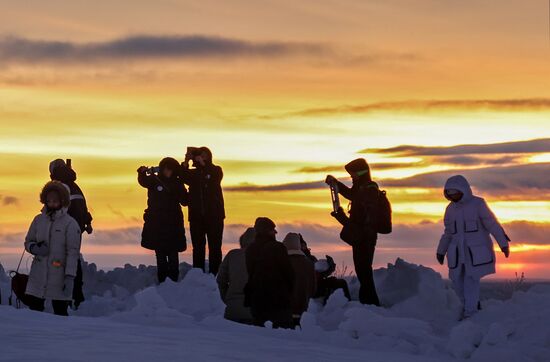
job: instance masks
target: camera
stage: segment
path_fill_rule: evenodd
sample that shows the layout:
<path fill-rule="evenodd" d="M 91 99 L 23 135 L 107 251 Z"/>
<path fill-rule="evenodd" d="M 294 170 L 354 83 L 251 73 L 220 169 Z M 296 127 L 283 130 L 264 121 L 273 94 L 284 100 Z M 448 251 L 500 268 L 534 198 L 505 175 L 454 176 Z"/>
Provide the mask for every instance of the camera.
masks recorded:
<path fill-rule="evenodd" d="M 160 167 L 158 166 L 153 166 L 148 168 L 147 167 L 146 173 L 150 175 L 154 174 L 158 174 L 160 171 Z"/>
<path fill-rule="evenodd" d="M 192 159 L 202 154 L 202 150 L 198 147 L 187 147 L 187 151 L 186 156 L 187 159 Z"/>

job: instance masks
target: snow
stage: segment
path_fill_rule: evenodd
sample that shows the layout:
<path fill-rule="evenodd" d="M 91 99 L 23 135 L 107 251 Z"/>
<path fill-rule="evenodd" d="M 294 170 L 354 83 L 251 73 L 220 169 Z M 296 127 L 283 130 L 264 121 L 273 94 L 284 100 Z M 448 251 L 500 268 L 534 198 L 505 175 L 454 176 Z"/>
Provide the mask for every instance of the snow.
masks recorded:
<path fill-rule="evenodd" d="M 255 361 L 259 360 L 374 361 L 448 361 L 465 359 L 476 361 L 550 361 L 550 284 L 540 284 L 516 289 L 507 299 L 483 299 L 483 310 L 470 319 L 459 322 L 460 303 L 448 283 L 434 270 L 397 259 L 395 263 L 374 272 L 383 308 L 361 305 L 356 301 L 348 302 L 341 291 L 333 294 L 325 306 L 313 299 L 302 319 L 302 329 L 293 331 L 251 327 L 223 320 L 224 305 L 220 299 L 215 278 L 182 263 L 180 281 L 176 283 L 168 281 L 159 286 L 155 285 L 155 268 L 129 265 L 107 272 L 99 270 L 92 264 L 85 264 L 86 302 L 69 318 L 56 317 L 48 313 L 37 313 L 4 305 L 0 307 L 0 322 L 4 328 L 0 329 L 0 359 L 25 361 L 41 359 L 48 355 L 55 356 L 54 360 L 151 360 L 170 359 Z M 3 304 L 7 300 L 9 280 L 0 268 L 0 284 Z M 357 282 L 351 284 L 352 294 L 357 294 Z"/>

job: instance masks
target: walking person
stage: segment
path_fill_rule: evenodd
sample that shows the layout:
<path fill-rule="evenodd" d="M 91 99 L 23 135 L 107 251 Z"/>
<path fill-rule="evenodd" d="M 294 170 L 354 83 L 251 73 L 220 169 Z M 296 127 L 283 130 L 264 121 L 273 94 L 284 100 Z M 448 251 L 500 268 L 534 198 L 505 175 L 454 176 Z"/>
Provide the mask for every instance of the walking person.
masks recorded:
<path fill-rule="evenodd" d="M 182 179 L 189 187 L 189 218 L 190 230 L 193 248 L 193 267 L 205 270 L 206 245 L 208 242 L 209 258 L 209 272 L 216 275 L 222 260 L 222 244 L 225 214 L 224 201 L 221 184 L 223 177 L 222 167 L 213 164 L 212 153 L 207 147 L 195 148 L 189 147 L 185 161 L 182 165 Z M 193 168 L 189 167 L 189 161 L 193 162 Z"/>
<path fill-rule="evenodd" d="M 240 248 L 229 251 L 223 260 L 217 275 L 217 281 L 219 288 L 221 297 L 226 306 L 224 318 L 236 322 L 246 324 L 253 324 L 250 308 L 245 307 L 245 296 L 244 289 L 248 281 L 248 274 L 246 266 L 246 249 L 254 242 L 256 235 L 254 228 L 248 228 L 239 240 Z"/>
<path fill-rule="evenodd" d="M 40 195 L 40 201 L 44 206 L 40 214 L 36 216 L 31 224 L 25 240 L 25 250 L 34 256 L 26 289 L 26 302 L 31 310 L 44 311 L 46 298 L 52 300 L 54 314 L 62 316 L 68 316 L 68 307 L 73 297 L 74 281 L 77 271 L 77 265 L 79 258 L 81 242 L 81 233 L 77 221 L 67 214 L 70 203 L 70 194 L 68 189 L 62 182 L 52 181 L 44 186 Z"/>
<path fill-rule="evenodd" d="M 351 189 L 329 174 L 326 179 L 326 183 L 330 185 L 336 185 L 340 194 L 351 202 L 349 218 L 341 207 L 331 214 L 344 226 L 341 235 L 342 239 L 352 246 L 353 258 L 356 274 L 360 284 L 359 299 L 362 304 L 381 306 L 376 290 L 373 275 L 373 263 L 378 234 L 383 223 L 386 227 L 382 232 L 387 233 L 391 232 L 391 208 L 384 192 L 379 190 L 378 185 L 372 180 L 369 165 L 365 159 L 360 158 L 350 162 L 344 167 L 350 175 L 353 183 Z"/>
<path fill-rule="evenodd" d="M 158 282 L 162 283 L 168 278 L 177 283 L 179 276 L 179 253 L 186 251 L 186 239 L 183 213 L 181 207 L 187 205 L 188 199 L 187 191 L 179 174 L 180 166 L 178 161 L 170 157 L 162 159 L 158 168 L 158 173 L 142 165 L 138 170 L 138 183 L 148 191 L 147 208 L 144 213 L 144 224 L 141 244 L 144 248 L 155 251 L 157 266 Z"/>
<path fill-rule="evenodd" d="M 485 276 L 496 272 L 496 259 L 493 247 L 493 242 L 490 235 L 494 237 L 506 258 L 510 256 L 509 239 L 500 223 L 490 209 L 484 199 L 473 195 L 470 185 L 464 176 L 458 175 L 447 179 L 444 190 L 444 195 L 450 202 L 445 212 L 444 219 L 445 230 L 440 240 L 437 250 L 437 260 L 442 265 L 446 255 L 449 269 L 449 276 L 453 283 L 453 287 L 463 304 L 463 318 L 469 318 L 479 310 L 480 279 Z"/>

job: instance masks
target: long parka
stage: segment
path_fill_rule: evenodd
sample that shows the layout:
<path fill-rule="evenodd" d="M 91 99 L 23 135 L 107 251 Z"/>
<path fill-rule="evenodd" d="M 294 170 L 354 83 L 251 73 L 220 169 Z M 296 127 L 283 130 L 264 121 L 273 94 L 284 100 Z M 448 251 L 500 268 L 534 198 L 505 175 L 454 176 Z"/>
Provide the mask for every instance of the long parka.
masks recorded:
<path fill-rule="evenodd" d="M 445 231 L 440 240 L 437 253 L 442 255 L 446 255 L 449 269 L 449 276 L 453 281 L 460 277 L 461 270 L 460 266 L 464 264 L 465 274 L 476 279 L 495 273 L 496 258 L 490 234 L 495 238 L 501 249 L 508 246 L 509 239 L 504 230 L 488 206 L 484 199 L 473 195 L 470 185 L 464 176 L 458 175 L 449 178 L 445 185 L 445 190 L 455 189 L 463 193 L 462 199 L 457 202 L 451 202 L 447 207 L 444 218 Z"/>
<path fill-rule="evenodd" d="M 183 214 L 181 206 L 186 206 L 188 201 L 188 194 L 182 180 L 179 175 L 180 165 L 174 158 L 166 158 L 161 161 L 159 175 L 149 175 L 144 172 L 138 173 L 138 181 L 140 185 L 148 190 L 148 195 L 147 208 L 144 213 L 144 225 L 142 233 L 142 240 L 141 244 L 145 249 L 160 251 L 165 253 L 176 252 L 183 252 L 187 249 Z M 167 179 L 162 174 L 163 168 L 170 168 L 173 172 L 172 178 Z"/>
<path fill-rule="evenodd" d="M 25 293 L 39 298 L 66 301 L 72 300 L 72 295 L 66 295 L 64 289 L 65 277 L 70 276 L 74 277 L 77 272 L 77 263 L 79 259 L 81 240 L 81 233 L 77 222 L 67 212 L 70 202 L 70 196 L 68 188 L 60 182 L 52 181 L 45 185 L 40 196 L 41 203 L 45 204 L 47 195 L 51 192 L 57 192 L 60 196 L 62 208 L 52 213 L 48 213 L 45 205 L 40 214 L 35 217 L 25 239 L 25 248 L 29 253 L 34 245 L 41 242 L 48 246 L 49 251 L 47 256 L 34 256 Z"/>

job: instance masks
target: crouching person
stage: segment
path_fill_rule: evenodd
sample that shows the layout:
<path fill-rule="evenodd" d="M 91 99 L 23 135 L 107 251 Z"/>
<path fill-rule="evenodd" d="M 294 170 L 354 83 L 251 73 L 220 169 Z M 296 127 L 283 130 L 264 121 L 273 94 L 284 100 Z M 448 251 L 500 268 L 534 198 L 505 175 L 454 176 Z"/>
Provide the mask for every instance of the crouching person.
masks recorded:
<path fill-rule="evenodd" d="M 474 196 L 467 180 L 461 174 L 448 179 L 445 185 L 444 195 L 451 202 L 447 207 L 444 218 L 445 231 L 439 243 L 437 251 L 437 260 L 442 265 L 446 254 L 449 270 L 449 276 L 453 283 L 453 287 L 463 303 L 463 318 L 468 318 L 475 314 L 479 308 L 480 280 L 483 276 L 495 273 L 496 259 L 490 234 L 495 238 L 505 256 L 509 258 L 509 239 L 504 230 L 486 203 L 484 199 Z"/>
<path fill-rule="evenodd" d="M 294 272 L 285 246 L 276 240 L 276 224 L 268 218 L 257 218 L 255 225 L 256 239 L 246 250 L 246 262 L 249 280 L 245 288 L 245 304 L 250 307 L 255 326 L 264 326 L 267 321 L 271 321 L 274 328 L 293 328 L 291 302 L 294 280 Z"/>
<path fill-rule="evenodd" d="M 248 275 L 246 267 L 245 253 L 248 246 L 253 243 L 256 235 L 254 228 L 248 228 L 240 238 L 240 249 L 234 249 L 228 252 L 221 264 L 217 277 L 217 281 L 221 297 L 226 305 L 224 317 L 229 320 L 240 323 L 247 324 L 253 324 L 252 316 L 249 308 L 245 306 L 245 298 L 244 289 L 248 281 Z"/>
<path fill-rule="evenodd" d="M 26 290 L 29 308 L 36 311 L 44 311 L 46 298 L 51 300 L 55 315 L 68 316 L 68 306 L 72 299 L 74 283 L 80 253 L 81 233 L 78 224 L 67 212 L 70 202 L 70 196 L 68 188 L 60 182 L 52 181 L 45 185 L 40 195 L 40 201 L 44 206 L 40 214 L 35 217 L 30 227 L 25 240 L 25 249 L 34 256 Z"/>
<path fill-rule="evenodd" d="M 314 295 L 316 291 L 316 276 L 313 262 L 307 257 L 301 249 L 301 236 L 296 233 L 288 233 L 283 242 L 287 250 L 294 273 L 294 286 L 291 301 L 291 305 L 293 321 L 296 327 L 300 324 L 301 315 L 308 309 L 309 301 Z"/>

